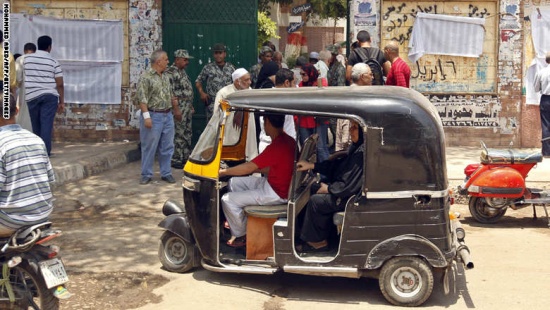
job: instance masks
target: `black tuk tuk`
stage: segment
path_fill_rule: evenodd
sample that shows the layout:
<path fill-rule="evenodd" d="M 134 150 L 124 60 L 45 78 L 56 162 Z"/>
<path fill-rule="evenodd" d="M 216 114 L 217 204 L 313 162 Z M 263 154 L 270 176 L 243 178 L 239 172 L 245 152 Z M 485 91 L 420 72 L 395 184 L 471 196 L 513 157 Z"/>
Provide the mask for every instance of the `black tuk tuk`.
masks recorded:
<path fill-rule="evenodd" d="M 442 284 L 447 291 L 449 275 L 454 260 L 463 263 L 466 268 L 473 268 L 464 239 L 465 232 L 450 211 L 450 198 L 446 169 L 444 131 L 437 111 L 425 97 L 416 91 L 404 88 L 387 86 L 381 87 L 362 87 L 297 88 L 289 89 L 246 90 L 233 93 L 220 105 L 221 113 L 210 121 L 185 166 L 182 180 L 184 207 L 168 200 L 162 208 L 166 218 L 159 224 L 165 231 L 161 239 L 159 258 L 166 269 L 176 272 L 184 272 L 201 265 L 208 270 L 219 272 L 270 274 L 280 271 L 311 275 L 377 278 L 384 297 L 392 304 L 404 306 L 418 306 L 425 302 L 432 293 L 434 282 Z M 296 222 L 310 198 L 310 188 L 317 178 L 314 174 L 294 171 L 287 204 L 276 206 L 249 206 L 245 208 L 248 219 L 246 252 L 240 252 L 226 246 L 223 240 L 224 230 L 220 200 L 227 182 L 217 175 L 221 164 L 244 161 L 249 119 L 248 113 L 268 113 L 298 116 L 310 116 L 353 120 L 359 124 L 363 133 L 365 146 L 363 187 L 361 193 L 348 200 L 345 210 L 334 215 L 336 247 L 324 255 L 300 255 L 295 249 Z M 311 136 L 297 151 L 296 160 L 315 160 L 315 136 Z M 232 128 L 230 143 L 223 139 L 230 122 L 241 121 L 240 125 Z M 244 113 L 245 117 L 233 117 L 236 113 Z"/>

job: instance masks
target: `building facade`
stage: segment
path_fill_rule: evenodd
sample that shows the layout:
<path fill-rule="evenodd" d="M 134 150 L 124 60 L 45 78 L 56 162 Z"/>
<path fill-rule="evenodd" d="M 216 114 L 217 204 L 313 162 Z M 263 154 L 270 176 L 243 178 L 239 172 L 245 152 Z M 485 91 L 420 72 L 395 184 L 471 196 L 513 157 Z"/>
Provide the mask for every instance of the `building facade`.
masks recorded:
<path fill-rule="evenodd" d="M 365 29 L 371 33 L 377 46 L 382 46 L 390 40 L 397 40 L 400 44 L 401 58 L 408 62 L 412 71 L 411 87 L 426 95 L 437 108 L 444 124 L 448 145 L 468 145 L 477 146 L 482 139 L 488 146 L 507 146 L 512 142 L 519 147 L 539 147 L 541 138 L 539 107 L 528 94 L 529 82 L 526 77 L 529 68 L 536 56 L 533 45 L 531 16 L 539 9 L 550 8 L 549 0 L 423 1 L 350 0 L 350 31 L 352 39 L 358 30 Z M 67 104 L 65 114 L 56 116 L 55 127 L 55 139 L 66 141 L 114 141 L 138 139 L 138 122 L 136 118 L 135 86 L 148 61 L 151 52 L 162 47 L 162 1 L 146 0 L 77 1 L 73 0 L 40 1 L 19 0 L 11 2 L 12 12 L 66 18 L 89 19 L 121 19 L 124 24 L 124 53 L 121 103 L 113 105 L 97 104 Z M 426 54 L 413 63 L 409 59 L 407 53 L 414 23 L 419 12 L 484 19 L 483 53 L 477 58 Z M 327 24 L 305 27 L 304 34 L 309 51 L 318 51 L 327 44 L 344 41 L 346 29 L 344 21 L 340 21 L 336 26 Z M 288 36 L 289 18 L 283 17 L 279 22 L 281 39 L 277 41 L 279 50 L 284 51 Z M 275 16 L 289 16 L 292 6 L 280 8 Z"/>

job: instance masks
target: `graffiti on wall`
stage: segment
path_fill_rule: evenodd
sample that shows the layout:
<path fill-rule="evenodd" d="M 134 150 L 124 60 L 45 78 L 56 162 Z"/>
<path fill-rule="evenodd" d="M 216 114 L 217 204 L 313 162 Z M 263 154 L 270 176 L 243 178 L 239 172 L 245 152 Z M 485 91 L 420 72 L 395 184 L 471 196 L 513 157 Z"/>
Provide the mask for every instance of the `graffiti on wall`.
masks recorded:
<path fill-rule="evenodd" d="M 502 127 L 501 121 L 507 121 L 500 118 L 501 104 L 497 96 L 489 95 L 431 95 L 428 98 L 436 108 L 444 126 L 463 127 Z"/>
<path fill-rule="evenodd" d="M 153 8 L 154 0 L 131 2 L 129 9 L 130 41 L 130 87 L 134 88 L 142 72 L 149 67 L 149 57 L 154 50 L 160 47 L 161 31 L 161 25 L 160 10 Z"/>
<path fill-rule="evenodd" d="M 500 79 L 499 88 L 513 86 L 513 83 L 521 83 L 521 76 L 515 73 L 521 69 L 521 60 L 522 58 L 521 51 L 514 47 L 523 44 L 523 39 L 520 34 L 521 25 L 518 17 L 519 11 L 519 0 L 512 0 L 502 4 L 505 14 L 502 15 L 500 19 L 500 35 L 501 41 L 499 47 L 499 60 L 508 64 L 499 68 L 499 75 Z"/>
<path fill-rule="evenodd" d="M 153 51 L 161 47 L 162 32 L 161 19 L 161 12 L 155 0 L 130 1 L 129 14 L 130 60 L 130 82 L 129 93 L 125 96 L 135 99 L 130 101 L 129 109 L 130 113 L 129 125 L 136 128 L 139 128 L 139 114 L 136 108 L 135 95 L 136 86 L 142 73 L 150 67 L 149 58 Z"/>
<path fill-rule="evenodd" d="M 454 92 L 483 93 L 496 92 L 496 61 L 497 53 L 495 41 L 499 39 L 496 35 L 496 19 L 490 17 L 498 15 L 495 1 L 466 2 L 461 1 L 410 2 L 396 1 L 383 1 L 381 11 L 381 23 L 382 41 L 381 46 L 392 39 L 400 43 L 401 58 L 408 62 L 411 69 L 411 87 L 421 92 L 431 92 L 435 93 Z M 483 56 L 479 58 L 473 58 L 439 55 L 425 55 L 415 63 L 410 62 L 407 55 L 408 47 L 415 19 L 418 12 L 482 18 L 487 18 L 485 26 L 486 33 L 483 49 Z"/>

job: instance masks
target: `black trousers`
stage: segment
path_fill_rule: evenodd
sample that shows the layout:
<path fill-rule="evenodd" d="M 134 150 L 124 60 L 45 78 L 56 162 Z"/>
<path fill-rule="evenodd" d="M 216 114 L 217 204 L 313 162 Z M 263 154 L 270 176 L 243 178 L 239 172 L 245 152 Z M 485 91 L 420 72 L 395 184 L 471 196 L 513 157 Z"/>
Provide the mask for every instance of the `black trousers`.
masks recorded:
<path fill-rule="evenodd" d="M 540 112 L 542 132 L 542 152 L 543 156 L 550 156 L 550 95 L 542 95 L 540 103 Z"/>
<path fill-rule="evenodd" d="M 316 194 L 311 196 L 307 206 L 300 237 L 303 241 L 318 242 L 328 239 L 330 233 L 333 229 L 333 214 L 345 210 L 345 203 L 340 204 L 343 206 L 338 206 L 335 199 L 329 194 Z"/>

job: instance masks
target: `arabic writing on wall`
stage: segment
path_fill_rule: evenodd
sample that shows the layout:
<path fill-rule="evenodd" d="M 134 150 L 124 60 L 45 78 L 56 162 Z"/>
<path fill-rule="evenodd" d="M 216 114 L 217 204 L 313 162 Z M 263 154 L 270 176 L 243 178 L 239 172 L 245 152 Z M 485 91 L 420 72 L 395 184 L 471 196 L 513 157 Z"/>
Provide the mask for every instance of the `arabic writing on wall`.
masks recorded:
<path fill-rule="evenodd" d="M 450 92 L 484 93 L 491 92 L 496 92 L 496 65 L 497 53 L 496 42 L 498 38 L 496 30 L 496 18 L 491 18 L 497 16 L 497 1 L 491 1 L 472 2 L 456 1 L 413 2 L 392 1 L 383 1 L 381 11 L 382 48 L 389 40 L 396 40 L 400 45 L 401 58 L 408 62 L 411 69 L 411 87 L 422 92 L 431 92 L 435 93 Z M 485 26 L 486 31 L 482 58 L 472 58 L 438 55 L 425 55 L 415 63 L 410 63 L 407 54 L 409 42 L 416 16 L 419 12 L 437 14 L 483 18 L 487 19 Z"/>
<path fill-rule="evenodd" d="M 500 113 L 502 108 L 497 96 L 489 95 L 432 95 L 428 98 L 436 108 L 444 126 L 491 127 L 501 127 L 501 123 Z"/>

